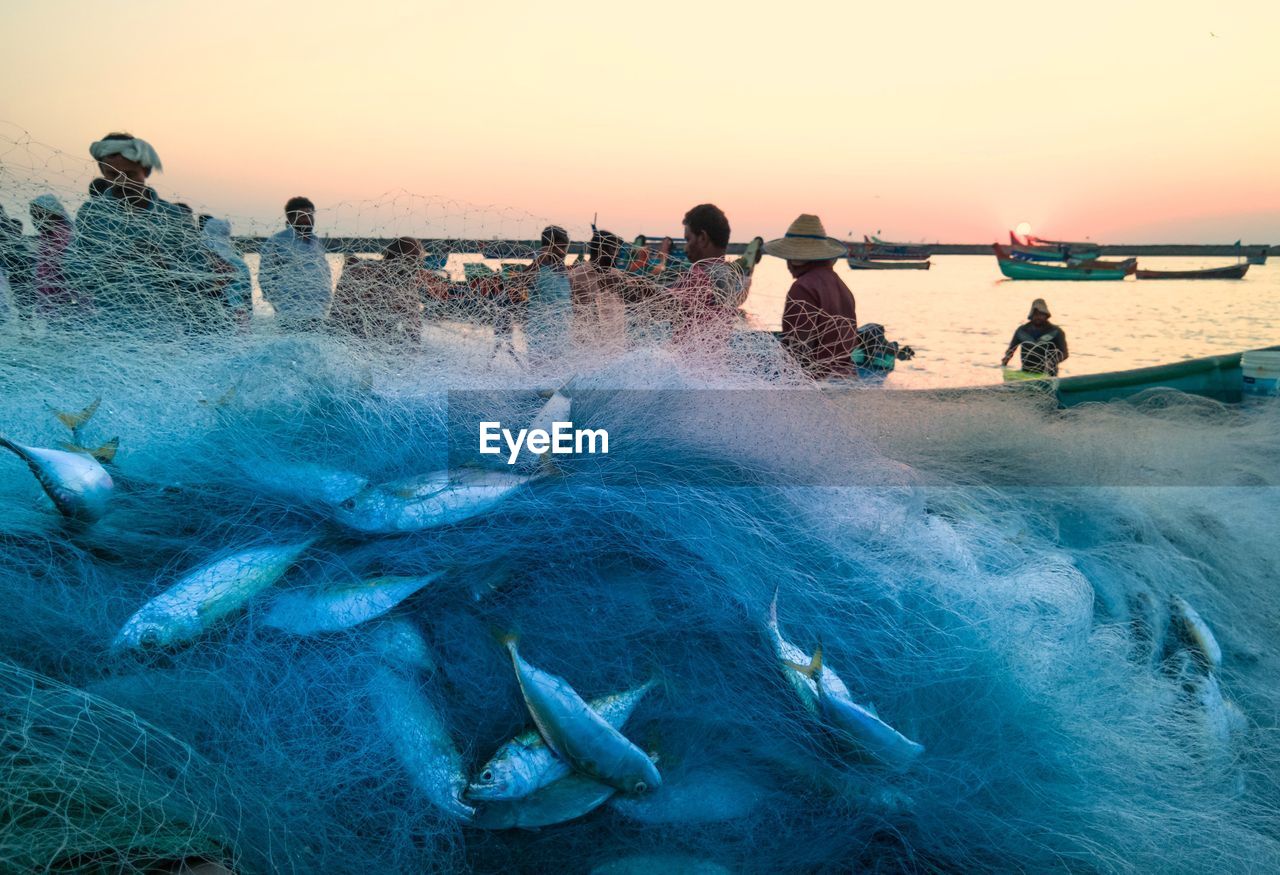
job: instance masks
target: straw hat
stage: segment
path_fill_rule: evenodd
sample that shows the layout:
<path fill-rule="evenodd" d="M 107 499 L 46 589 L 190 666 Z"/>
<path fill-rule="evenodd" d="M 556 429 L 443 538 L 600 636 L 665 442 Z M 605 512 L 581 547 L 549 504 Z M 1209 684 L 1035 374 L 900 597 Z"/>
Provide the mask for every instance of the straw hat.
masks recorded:
<path fill-rule="evenodd" d="M 763 246 L 766 253 L 783 259 L 795 261 L 813 261 L 828 260 L 842 257 L 847 254 L 847 248 L 843 243 L 827 235 L 819 218 L 815 215 L 803 214 L 796 219 L 788 229 L 784 237 L 770 241 Z"/>
<path fill-rule="evenodd" d="M 1051 315 L 1048 307 L 1044 299 L 1037 298 L 1033 301 L 1029 312 L 1027 318 L 1031 319 L 1037 311 L 1045 313 L 1046 317 Z"/>

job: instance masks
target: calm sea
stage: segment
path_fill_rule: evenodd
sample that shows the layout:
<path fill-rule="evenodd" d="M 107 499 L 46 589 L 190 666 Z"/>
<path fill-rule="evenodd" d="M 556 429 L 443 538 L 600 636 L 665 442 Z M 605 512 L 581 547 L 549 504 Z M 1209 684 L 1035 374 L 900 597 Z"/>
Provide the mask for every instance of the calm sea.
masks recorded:
<path fill-rule="evenodd" d="M 836 267 L 855 295 L 859 323 L 883 323 L 889 338 L 913 346 L 917 357 L 899 364 L 886 385 L 913 388 L 994 384 L 1002 381 L 999 361 L 1015 328 L 1026 320 L 1032 299 L 1046 298 L 1054 320 L 1067 334 L 1071 357 L 1059 369 L 1062 376 L 1096 373 L 1168 363 L 1185 359 L 1280 344 L 1280 259 L 1251 267 L 1243 281 L 1127 280 L 1116 282 L 1017 282 L 1003 279 L 993 256 L 943 256 L 933 258 L 930 271 L 853 271 L 841 260 Z M 791 279 L 783 262 L 767 256 L 758 266 L 745 308 L 755 328 L 777 330 Z M 1180 258 L 1140 258 L 1140 266 L 1159 269 L 1189 269 L 1234 263 L 1230 257 Z M 478 256 L 453 256 L 448 267 L 461 280 L 463 262 L 480 260 Z M 331 257 L 336 278 L 342 259 Z M 256 272 L 256 255 L 247 259 Z"/>

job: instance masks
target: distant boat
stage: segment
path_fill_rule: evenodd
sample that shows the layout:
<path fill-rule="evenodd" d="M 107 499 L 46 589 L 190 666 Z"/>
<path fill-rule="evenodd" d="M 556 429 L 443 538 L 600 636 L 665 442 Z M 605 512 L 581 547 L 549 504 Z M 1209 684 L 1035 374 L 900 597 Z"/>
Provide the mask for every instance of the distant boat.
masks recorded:
<path fill-rule="evenodd" d="M 861 256 L 850 255 L 847 259 L 848 266 L 852 269 L 859 270 L 927 270 L 932 266 L 929 260 L 920 261 L 890 260 L 869 259 Z"/>
<path fill-rule="evenodd" d="M 1029 236 L 1022 240 L 1014 232 L 1009 231 L 1011 253 L 1016 257 L 1028 261 L 1082 261 L 1097 259 L 1101 253 L 1100 247 L 1094 244 L 1051 241 Z"/>
<path fill-rule="evenodd" d="M 932 255 L 932 248 L 928 246 L 900 243 L 886 242 L 874 236 L 865 236 L 861 249 L 855 244 L 849 244 L 851 254 L 856 251 L 864 258 L 872 260 L 900 260 L 917 261 L 926 260 Z"/>
<path fill-rule="evenodd" d="M 1149 279 L 1242 279 L 1248 271 L 1249 262 L 1222 267 L 1191 270 L 1154 270 L 1138 269 L 1135 274 L 1139 280 Z"/>
<path fill-rule="evenodd" d="M 993 247 L 1001 271 L 1007 278 L 1017 280 L 1057 280 L 1080 281 L 1122 280 L 1136 269 L 1137 259 L 1133 258 L 1117 261 L 1105 261 L 1095 260 L 1054 265 L 1014 257 L 1008 248 L 996 243 Z"/>

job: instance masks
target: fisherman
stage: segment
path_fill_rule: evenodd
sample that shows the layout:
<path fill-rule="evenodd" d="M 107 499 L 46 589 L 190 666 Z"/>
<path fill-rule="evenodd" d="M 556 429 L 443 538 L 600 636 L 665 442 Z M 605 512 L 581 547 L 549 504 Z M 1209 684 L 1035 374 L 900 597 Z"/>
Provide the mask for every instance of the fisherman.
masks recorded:
<path fill-rule="evenodd" d="M 91 196 L 77 211 L 74 241 L 67 258 L 70 285 L 92 297 L 97 321 L 130 332 L 159 328 L 204 331 L 217 324 L 221 315 L 204 294 L 208 267 L 193 224 L 176 206 L 160 198 L 147 182 L 153 171 L 164 169 L 154 148 L 146 141 L 123 132 L 111 133 L 90 145 L 90 154 L 97 162 L 103 181 L 91 185 Z"/>
<path fill-rule="evenodd" d="M 566 260 L 570 240 L 566 230 L 553 224 L 542 231 L 540 248 L 528 268 L 512 282 L 510 289 L 513 302 L 525 306 L 525 337 L 531 364 L 544 364 L 562 355 L 568 342 L 572 313 L 571 290 Z"/>
<path fill-rule="evenodd" d="M 331 271 L 323 245 L 315 235 L 315 204 L 307 197 L 297 196 L 288 200 L 284 208 L 287 227 L 266 240 L 261 251 L 259 283 L 263 298 L 275 308 L 277 323 L 283 328 L 304 330 L 321 328 L 328 314 L 333 286 Z"/>
<path fill-rule="evenodd" d="M 400 237 L 384 248 L 381 259 L 360 259 L 344 271 L 335 291 L 330 314 L 330 323 L 335 330 L 360 338 L 371 340 L 417 342 L 421 339 L 424 249 L 420 241 L 412 237 Z"/>
<path fill-rule="evenodd" d="M 6 272 L 14 301 L 15 312 L 29 315 L 33 301 L 33 271 L 34 263 L 29 243 L 23 232 L 23 223 L 18 219 L 8 216 L 0 205 L 0 271 Z"/>
<path fill-rule="evenodd" d="M 852 352 L 858 341 L 858 329 L 854 296 L 834 271 L 836 260 L 847 254 L 845 245 L 827 235 L 819 217 L 803 213 L 791 225 L 783 237 L 767 242 L 763 248 L 768 254 L 785 259 L 794 281 L 786 296 L 782 319 L 782 342 L 809 375 L 816 379 L 857 378 Z"/>
<path fill-rule="evenodd" d="M 731 231 L 729 222 L 724 212 L 714 204 L 704 203 L 690 209 L 683 217 L 685 253 L 692 266 L 661 296 L 671 317 L 673 338 L 677 343 L 706 345 L 707 350 L 717 351 L 726 345 L 738 316 L 738 308 L 745 299 L 744 276 L 725 259 Z"/>
<path fill-rule="evenodd" d="M 1020 349 L 1022 371 L 1029 373 L 1041 374 L 1052 377 L 1057 376 L 1059 364 L 1068 358 L 1067 342 L 1063 330 L 1049 321 L 1050 313 L 1045 300 L 1037 298 L 1032 303 L 1027 322 L 1016 329 L 1001 362 L 1002 366 L 1008 364 L 1015 350 Z"/>
<path fill-rule="evenodd" d="M 51 318 L 66 318 L 88 310 L 91 302 L 86 296 L 77 293 L 67 282 L 65 259 L 73 241 L 74 225 L 70 213 L 54 195 L 44 194 L 32 200 L 29 206 L 29 212 L 37 234 L 35 264 L 35 293 L 36 309 L 41 315 Z"/>
<path fill-rule="evenodd" d="M 628 275 L 615 266 L 622 249 L 622 239 L 609 231 L 596 231 L 585 249 L 590 261 L 576 263 L 569 271 L 572 306 L 572 321 L 571 340 L 574 348 L 596 348 L 604 352 L 617 352 L 626 345 L 626 308 L 623 291 L 630 281 Z"/>
<path fill-rule="evenodd" d="M 252 316 L 252 276 L 247 264 L 231 239 L 231 227 L 229 221 L 202 214 L 198 220 L 202 243 L 209 257 L 212 271 L 217 279 L 214 293 L 222 303 L 232 321 L 241 332 L 248 330 Z"/>

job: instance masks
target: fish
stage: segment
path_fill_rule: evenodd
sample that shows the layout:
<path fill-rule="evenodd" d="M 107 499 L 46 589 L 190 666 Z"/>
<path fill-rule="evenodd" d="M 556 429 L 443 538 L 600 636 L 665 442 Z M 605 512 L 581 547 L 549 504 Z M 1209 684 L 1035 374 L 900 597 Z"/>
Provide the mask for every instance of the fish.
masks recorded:
<path fill-rule="evenodd" d="M 387 613 L 407 598 L 441 577 L 442 571 L 418 576 L 384 576 L 321 589 L 311 588 L 292 589 L 279 595 L 268 610 L 264 621 L 267 625 L 298 635 L 311 635 L 348 629 Z"/>
<path fill-rule="evenodd" d="M 420 476 L 369 486 L 338 504 L 335 516 L 339 522 L 357 531 L 372 534 L 385 534 L 413 532 L 459 523 L 491 510 L 520 488 L 545 474 L 525 474 L 487 469 L 468 468 L 457 471 L 447 469 Z"/>
<path fill-rule="evenodd" d="M 176 583 L 149 601 L 125 622 L 112 644 L 113 650 L 139 649 L 148 650 L 176 645 L 194 640 L 281 578 L 284 574 L 313 543 L 313 538 L 292 545 L 255 547 L 233 553 L 186 574 Z"/>
<path fill-rule="evenodd" d="M 923 745 L 906 737 L 880 718 L 873 706 L 863 706 L 854 701 L 846 685 L 833 671 L 824 667 L 822 661 L 822 650 L 819 646 L 808 666 L 791 666 L 795 670 L 807 674 L 815 680 L 819 693 L 819 712 L 825 721 L 857 746 L 885 764 L 896 766 L 907 766 L 926 750 Z"/>
<path fill-rule="evenodd" d="M 776 590 L 769 611 L 768 629 L 784 675 L 795 690 L 805 708 L 817 715 L 819 694 L 818 687 L 811 675 L 794 667 L 809 664 L 811 658 L 801 649 L 784 638 L 780 631 L 777 609 L 778 594 Z"/>
<path fill-rule="evenodd" d="M 527 428 L 528 434 L 538 430 L 552 434 L 555 422 L 571 422 L 572 401 L 566 391 L 571 380 L 551 393 L 534 416 Z M 522 448 L 517 460 L 523 465 L 537 465 L 542 459 L 542 454 L 537 454 L 529 450 L 526 442 Z"/>
<path fill-rule="evenodd" d="M 679 780 L 668 779 L 657 792 L 640 797 L 617 796 L 610 803 L 614 809 L 629 819 L 652 825 L 707 823 L 746 818 L 757 808 L 765 794 L 765 789 L 737 773 L 719 769 L 704 768 L 683 775 Z"/>
<path fill-rule="evenodd" d="M 642 793 L 661 786 L 661 776 L 650 757 L 627 739 L 584 701 L 564 679 L 530 665 L 520 656 L 514 637 L 504 641 L 510 653 L 524 700 L 541 735 L 553 752 L 577 771 L 629 793 Z"/>
<path fill-rule="evenodd" d="M 569 774 L 572 770 L 568 763 L 556 756 L 541 737 L 536 727 L 503 744 L 479 771 L 468 787 L 467 797 L 474 800 L 514 800 L 524 798 Z M 652 680 L 633 689 L 593 699 L 588 706 L 615 729 L 621 729 L 645 695 L 655 685 Z"/>
<path fill-rule="evenodd" d="M 577 773 L 571 773 L 525 797 L 514 800 L 496 800 L 483 803 L 477 807 L 471 826 L 492 830 L 519 828 L 534 829 L 566 822 L 584 816 L 618 794 L 617 788 Z"/>
<path fill-rule="evenodd" d="M 428 644 L 414 624 L 404 618 L 392 618 L 379 623 L 370 631 L 368 638 L 372 651 L 388 665 L 426 671 L 435 671 L 436 665 Z"/>
<path fill-rule="evenodd" d="M 1222 652 L 1220 646 L 1208 625 L 1188 602 L 1176 595 L 1171 598 L 1171 625 L 1181 638 L 1188 643 L 1197 659 L 1210 670 L 1220 668 L 1222 661 Z"/>
<path fill-rule="evenodd" d="M 0 437 L 0 446 L 13 452 L 26 463 L 46 493 L 60 512 L 66 517 L 90 523 L 100 519 L 107 511 L 114 489 L 112 477 L 98 461 L 88 454 L 46 448 L 28 447 Z"/>
<path fill-rule="evenodd" d="M 471 821 L 476 810 L 461 800 L 467 783 L 461 756 L 453 742 L 441 713 L 422 692 L 418 682 L 381 665 L 375 671 L 369 687 L 379 725 L 414 786 L 438 809 L 462 822 Z"/>
<path fill-rule="evenodd" d="M 313 463 L 294 463 L 264 460 L 260 463 L 246 464 L 242 468 L 255 486 L 274 495 L 304 503 L 336 506 L 359 493 L 369 485 L 367 478 L 349 471 Z"/>
<path fill-rule="evenodd" d="M 879 717 L 873 706 L 863 706 L 854 701 L 846 685 L 836 673 L 823 665 L 822 650 L 819 645 L 812 657 L 783 638 L 778 625 L 776 591 L 770 608 L 769 627 L 784 674 L 795 689 L 805 707 L 859 748 L 887 764 L 901 766 L 908 764 L 925 751 L 924 746 L 904 736 Z"/>

